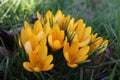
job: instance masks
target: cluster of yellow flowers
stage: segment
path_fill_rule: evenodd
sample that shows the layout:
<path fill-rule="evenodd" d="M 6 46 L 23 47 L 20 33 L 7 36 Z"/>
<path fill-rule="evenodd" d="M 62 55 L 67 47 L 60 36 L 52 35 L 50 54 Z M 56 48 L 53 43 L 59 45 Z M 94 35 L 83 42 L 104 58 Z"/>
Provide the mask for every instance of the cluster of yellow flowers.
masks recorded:
<path fill-rule="evenodd" d="M 29 61 L 23 63 L 24 68 L 28 71 L 33 72 L 47 71 L 52 69 L 54 66 L 54 64 L 52 62 L 54 58 L 54 57 L 50 52 L 49 54 L 48 48 L 49 48 L 53 51 L 51 52 L 55 52 L 60 49 L 64 50 L 63 51 L 63 54 L 66 61 L 66 63 L 69 67 L 74 68 L 78 66 L 78 62 L 79 63 L 83 62 L 89 58 L 89 54 L 94 51 L 96 51 L 96 54 L 100 54 L 101 53 L 106 49 L 108 44 L 108 40 L 105 40 L 101 37 L 97 37 L 97 33 L 93 34 L 92 32 L 92 28 L 90 26 L 86 27 L 86 26 L 82 19 L 77 20 L 77 21 L 69 15 L 65 16 L 61 11 L 62 10 L 58 10 L 56 14 L 54 16 L 51 11 L 47 11 L 46 15 L 44 17 L 37 12 L 37 18 L 38 18 L 35 22 L 33 27 L 30 26 L 28 22 L 24 21 L 24 26 L 21 31 L 19 40 L 23 46 L 29 58 Z"/>

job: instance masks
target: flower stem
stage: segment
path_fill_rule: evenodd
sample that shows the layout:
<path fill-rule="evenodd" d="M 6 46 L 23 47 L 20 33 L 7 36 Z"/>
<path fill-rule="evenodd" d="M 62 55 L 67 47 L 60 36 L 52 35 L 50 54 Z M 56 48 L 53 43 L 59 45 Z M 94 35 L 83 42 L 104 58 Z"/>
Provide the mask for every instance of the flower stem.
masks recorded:
<path fill-rule="evenodd" d="M 34 74 L 37 78 L 38 80 L 42 80 L 41 79 L 38 74 L 34 72 Z"/>
<path fill-rule="evenodd" d="M 42 80 L 46 80 L 45 79 L 43 75 L 41 71 L 40 73 L 40 77 L 41 75 Z"/>

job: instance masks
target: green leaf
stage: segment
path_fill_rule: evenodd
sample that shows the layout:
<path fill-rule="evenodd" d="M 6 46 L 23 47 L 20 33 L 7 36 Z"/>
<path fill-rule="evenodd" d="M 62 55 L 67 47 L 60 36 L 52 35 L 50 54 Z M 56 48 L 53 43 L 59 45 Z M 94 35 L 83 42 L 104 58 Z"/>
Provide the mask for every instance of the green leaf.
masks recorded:
<path fill-rule="evenodd" d="M 117 69 L 117 65 L 116 63 L 111 73 L 109 78 L 111 79 L 109 80 L 114 80 L 115 73 L 116 67 Z"/>

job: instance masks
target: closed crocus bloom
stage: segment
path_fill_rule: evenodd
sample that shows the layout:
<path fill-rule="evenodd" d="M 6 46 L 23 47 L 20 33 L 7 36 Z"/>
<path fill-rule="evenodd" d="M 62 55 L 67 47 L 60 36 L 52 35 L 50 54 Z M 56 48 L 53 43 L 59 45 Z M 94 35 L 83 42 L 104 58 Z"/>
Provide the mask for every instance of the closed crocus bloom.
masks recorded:
<path fill-rule="evenodd" d="M 55 51 L 63 47 L 64 43 L 65 43 L 64 36 L 64 31 L 62 29 L 61 31 L 57 24 L 54 24 L 49 35 L 48 36 L 48 42 L 53 51 Z"/>
<path fill-rule="evenodd" d="M 63 25 L 62 24 L 62 22 L 64 18 L 64 14 L 62 14 L 61 10 L 58 10 L 56 14 L 55 15 L 55 22 L 58 23 L 59 26 Z"/>
<path fill-rule="evenodd" d="M 101 37 L 97 37 L 98 33 L 96 33 L 92 35 L 90 47 L 90 52 L 96 50 L 94 49 L 98 49 L 97 54 L 99 54 L 103 52 L 107 47 L 108 43 L 108 40 L 103 40 L 103 38 Z"/>
<path fill-rule="evenodd" d="M 37 19 L 42 23 L 40 24 L 45 24 L 44 19 L 40 13 L 38 11 L 37 13 Z"/>
<path fill-rule="evenodd" d="M 48 50 L 46 44 L 44 42 L 46 41 L 43 41 L 39 44 L 41 45 L 38 45 L 36 49 L 32 51 L 28 54 L 29 60 L 29 62 L 27 62 L 27 61 L 23 63 L 23 66 L 27 71 L 32 72 L 36 72 L 47 71 L 52 69 L 54 65 L 50 63 L 53 61 L 53 56 L 51 55 L 46 54 L 48 53 Z M 43 40 L 45 40 L 44 38 Z"/>
<path fill-rule="evenodd" d="M 71 35 L 75 30 L 76 26 L 74 26 L 74 22 L 75 20 L 76 19 L 72 18 L 69 23 L 67 29 L 68 36 L 72 36 Z"/>
<path fill-rule="evenodd" d="M 70 43 L 66 43 L 63 49 L 64 56 L 67 62 L 67 65 L 72 68 L 74 68 L 78 66 L 78 63 L 85 61 L 88 57 L 89 46 L 86 46 L 82 48 L 79 47 L 79 43 L 74 43 L 70 45 L 68 44 Z"/>
<path fill-rule="evenodd" d="M 46 23 L 47 22 L 50 22 L 50 24 L 53 24 L 55 21 L 54 17 L 51 11 L 50 10 L 48 11 L 47 12 L 44 19 Z"/>

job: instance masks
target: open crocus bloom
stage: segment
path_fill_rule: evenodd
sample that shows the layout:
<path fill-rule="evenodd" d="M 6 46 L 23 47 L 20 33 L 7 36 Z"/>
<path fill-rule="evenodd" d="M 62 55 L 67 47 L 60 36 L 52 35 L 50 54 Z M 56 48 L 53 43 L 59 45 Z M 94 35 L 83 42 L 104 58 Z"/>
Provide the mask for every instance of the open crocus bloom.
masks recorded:
<path fill-rule="evenodd" d="M 78 66 L 78 64 L 76 64 L 84 61 L 88 58 L 89 46 L 85 46 L 85 47 L 79 49 L 79 44 L 78 43 L 74 43 L 70 45 L 68 44 L 70 43 L 66 43 L 63 50 L 64 56 L 67 62 L 67 65 L 72 68 L 74 68 Z"/>
<path fill-rule="evenodd" d="M 26 52 L 29 53 L 30 51 L 35 49 L 39 43 L 38 37 L 33 33 L 31 28 L 29 27 L 24 27 L 26 28 L 22 28 L 21 33 L 21 37 L 20 38 L 22 43 L 24 47 Z M 26 22 L 25 23 L 27 26 Z"/>
<path fill-rule="evenodd" d="M 43 29 L 41 22 L 38 20 L 34 23 L 34 27 L 32 28 L 29 24 L 29 23 L 25 21 L 24 24 L 24 28 L 22 28 L 20 36 L 20 39 L 24 47 L 26 52 L 29 53 L 30 51 L 35 49 L 38 45 L 40 41 L 41 41 L 44 36 L 47 36 L 50 30 L 50 28 L 49 23 L 46 23 Z"/>
<path fill-rule="evenodd" d="M 108 40 L 103 40 L 103 38 L 101 37 L 97 37 L 98 34 L 96 33 L 97 34 L 93 34 L 92 36 L 90 48 L 90 52 L 96 49 L 98 49 L 97 54 L 99 54 L 103 52 L 107 47 L 108 43 Z"/>
<path fill-rule="evenodd" d="M 53 61 L 53 56 L 51 55 L 47 55 L 48 51 L 46 44 L 44 42 L 46 41 L 42 41 L 36 48 L 36 49 L 32 51 L 28 54 L 29 58 L 29 62 L 24 62 L 23 65 L 24 67 L 27 71 L 34 72 L 47 71 L 52 69 L 54 65 L 50 63 Z"/>
<path fill-rule="evenodd" d="M 62 30 L 60 30 L 59 26 L 56 24 L 54 24 L 50 33 L 48 36 L 48 42 L 53 51 L 55 51 L 63 47 L 63 46 L 65 42 L 64 38 L 65 34 L 64 36 L 64 31 Z"/>
<path fill-rule="evenodd" d="M 92 28 L 90 26 L 86 27 L 85 28 L 85 24 L 82 19 L 77 20 L 79 21 L 74 22 L 74 18 L 73 17 L 70 21 L 70 22 L 68 26 L 67 33 L 68 31 L 68 38 L 70 35 L 70 39 L 72 35 L 72 43 L 80 42 L 79 43 L 79 47 L 83 47 L 88 45 L 90 43 L 91 35 Z"/>
<path fill-rule="evenodd" d="M 92 28 L 90 26 L 85 28 L 85 22 L 84 24 L 82 19 L 79 19 L 81 20 L 77 20 L 79 21 L 75 23 L 77 23 L 77 27 L 76 31 L 77 37 L 79 44 L 80 47 L 82 47 L 86 46 L 90 43 L 91 35 Z"/>

